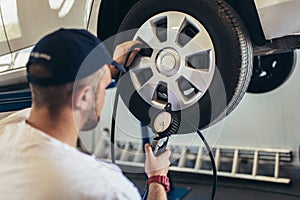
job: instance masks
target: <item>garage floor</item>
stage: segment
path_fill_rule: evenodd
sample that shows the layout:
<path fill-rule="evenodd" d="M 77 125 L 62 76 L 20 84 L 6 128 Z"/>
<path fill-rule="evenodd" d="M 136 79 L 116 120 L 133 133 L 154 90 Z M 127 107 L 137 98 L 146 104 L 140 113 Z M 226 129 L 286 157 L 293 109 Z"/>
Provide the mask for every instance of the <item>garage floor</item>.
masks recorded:
<path fill-rule="evenodd" d="M 218 177 L 218 185 L 215 200 L 254 200 L 300 200 L 300 169 L 291 168 L 286 171 L 291 178 L 292 176 L 292 183 L 288 185 L 254 181 L 245 180 L 230 178 Z M 206 175 L 193 174 L 189 173 L 175 172 L 171 172 L 172 183 L 174 184 L 175 188 L 189 188 L 190 192 L 182 199 L 189 200 L 209 200 L 211 189 L 211 177 Z M 136 184 L 140 191 L 143 191 L 145 186 L 145 176 L 142 174 L 132 174 L 126 173 L 125 175 Z"/>

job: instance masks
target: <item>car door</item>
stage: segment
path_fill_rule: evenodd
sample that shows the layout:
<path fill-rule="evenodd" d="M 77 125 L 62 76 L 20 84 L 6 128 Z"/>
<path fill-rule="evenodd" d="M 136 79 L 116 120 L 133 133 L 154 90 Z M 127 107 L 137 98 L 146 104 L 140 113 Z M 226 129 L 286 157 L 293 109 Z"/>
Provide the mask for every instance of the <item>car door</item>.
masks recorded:
<path fill-rule="evenodd" d="M 51 32 L 60 28 L 87 28 L 89 12 L 92 0 L 6 0 L 0 0 L 1 6 L 1 19 L 0 42 L 0 60 L 3 67 L 0 69 L 0 112 L 12 111 L 21 109 L 30 106 L 31 102 L 31 98 L 26 79 L 26 73 L 25 66 L 31 51 L 35 43 L 43 36 Z M 3 73 L 1 73 L 2 68 Z"/>
<path fill-rule="evenodd" d="M 88 16 L 87 11 L 89 8 L 91 0 L 14 0 L 1 0 L 3 9 L 3 21 L 7 34 L 8 42 L 12 52 L 12 68 L 15 69 L 25 66 L 30 52 L 33 46 L 42 36 L 60 28 L 87 28 Z"/>

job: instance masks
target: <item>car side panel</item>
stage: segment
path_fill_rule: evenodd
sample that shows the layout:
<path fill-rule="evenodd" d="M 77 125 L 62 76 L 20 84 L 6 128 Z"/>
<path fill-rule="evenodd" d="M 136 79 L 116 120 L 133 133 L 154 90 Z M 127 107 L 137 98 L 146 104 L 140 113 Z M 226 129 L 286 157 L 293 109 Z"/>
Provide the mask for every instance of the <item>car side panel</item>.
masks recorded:
<path fill-rule="evenodd" d="M 299 10 L 300 10 L 300 0 L 255 0 L 255 2 L 258 12 L 260 20 L 266 39 L 270 40 L 276 38 L 285 37 L 283 36 L 300 35 L 300 19 L 299 21 L 300 14 Z"/>
<path fill-rule="evenodd" d="M 5 36 L 7 36 L 0 43 L 0 55 L 4 53 L 8 53 L 8 55 L 0 57 L 0 66 L 6 64 L 4 67 L 0 68 L 0 88 L 6 85 L 19 84 L 25 82 L 26 80 L 24 76 L 24 69 L 30 53 L 34 44 L 43 36 L 59 28 L 87 28 L 92 7 L 91 7 L 93 0 L 13 0 L 1 0 L 1 5 L 4 28 L 0 29 L 0 39 Z M 7 33 L 3 36 L 3 30 Z"/>
<path fill-rule="evenodd" d="M 88 0 L 31 0 L 30 2 L 27 0 L 18 0 L 14 1 L 8 0 L 2 0 L 2 4 L 6 7 L 3 10 L 4 25 L 7 27 L 12 25 L 15 27 L 12 29 L 8 29 L 7 33 L 9 41 L 12 51 L 18 50 L 34 45 L 41 37 L 50 32 L 61 27 L 86 28 L 87 24 L 87 19 L 85 11 Z"/>
<path fill-rule="evenodd" d="M 9 67 L 11 62 L 11 59 L 9 47 L 6 37 L 6 34 L 4 26 L 3 27 L 2 13 L 1 0 L 0 2 L 0 73 L 1 71 L 5 71 L 10 68 Z"/>

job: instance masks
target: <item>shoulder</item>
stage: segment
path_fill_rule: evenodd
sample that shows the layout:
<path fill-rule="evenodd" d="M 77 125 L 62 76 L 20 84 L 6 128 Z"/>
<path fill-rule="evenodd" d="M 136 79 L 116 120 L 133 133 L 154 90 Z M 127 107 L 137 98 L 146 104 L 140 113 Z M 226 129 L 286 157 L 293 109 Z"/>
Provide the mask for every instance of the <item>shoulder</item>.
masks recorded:
<path fill-rule="evenodd" d="M 25 121 L 29 116 L 30 112 L 31 109 L 29 108 L 27 109 L 26 109 L 16 112 L 1 120 L 0 121 L 0 128 L 4 127 L 11 124 L 14 124 Z"/>
<path fill-rule="evenodd" d="M 28 141 L 30 142 L 34 141 L 26 137 L 24 133 L 25 133 L 29 132 L 26 125 L 26 122 L 25 122 L 29 115 L 30 111 L 30 109 L 27 109 L 16 112 L 1 120 L 0 121 L 0 138 L 1 138 L 0 142 L 0 146 L 2 147 L 1 151 L 7 150 L 7 149 L 11 148 L 16 149 L 13 151 L 16 151 L 22 147 L 26 146 Z"/>

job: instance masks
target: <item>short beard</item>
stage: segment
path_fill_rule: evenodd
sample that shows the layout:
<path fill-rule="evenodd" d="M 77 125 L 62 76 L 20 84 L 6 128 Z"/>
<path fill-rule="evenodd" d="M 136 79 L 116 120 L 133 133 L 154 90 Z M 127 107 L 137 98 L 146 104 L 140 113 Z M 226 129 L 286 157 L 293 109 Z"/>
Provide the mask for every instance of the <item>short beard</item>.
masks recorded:
<path fill-rule="evenodd" d="M 87 118 L 83 125 L 81 129 L 81 131 L 89 131 L 97 127 L 99 120 L 99 119 L 96 114 L 96 111 L 95 106 L 92 106 L 90 110 L 85 114 L 87 114 Z"/>

